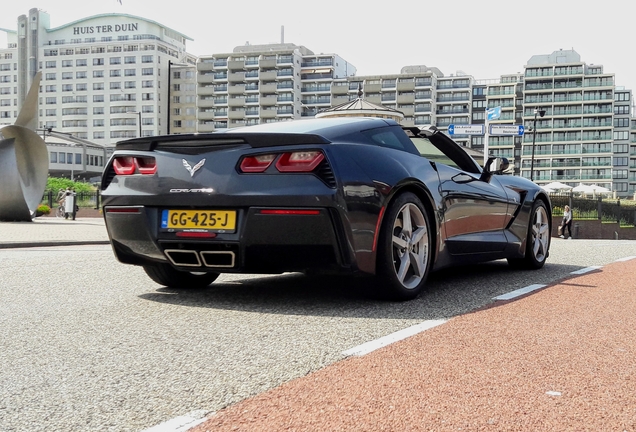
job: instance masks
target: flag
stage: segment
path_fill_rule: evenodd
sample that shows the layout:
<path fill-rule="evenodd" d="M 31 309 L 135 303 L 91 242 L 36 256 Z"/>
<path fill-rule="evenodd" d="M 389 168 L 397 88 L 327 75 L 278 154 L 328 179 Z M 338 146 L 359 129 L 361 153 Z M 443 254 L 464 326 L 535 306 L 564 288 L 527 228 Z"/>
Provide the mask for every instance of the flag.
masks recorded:
<path fill-rule="evenodd" d="M 498 106 L 493 108 L 487 109 L 487 119 L 488 121 L 493 120 L 495 120 L 501 117 L 501 106 Z"/>

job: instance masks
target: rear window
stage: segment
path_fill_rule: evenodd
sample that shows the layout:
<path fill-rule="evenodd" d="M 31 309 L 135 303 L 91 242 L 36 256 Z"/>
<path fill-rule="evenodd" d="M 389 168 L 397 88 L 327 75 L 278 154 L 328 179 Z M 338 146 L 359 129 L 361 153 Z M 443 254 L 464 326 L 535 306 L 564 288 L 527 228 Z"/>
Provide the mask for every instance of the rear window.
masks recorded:
<path fill-rule="evenodd" d="M 393 127 L 386 127 L 361 131 L 362 134 L 373 143 L 379 146 L 391 148 L 408 152 L 414 154 L 419 154 L 413 143 L 399 126 Z"/>

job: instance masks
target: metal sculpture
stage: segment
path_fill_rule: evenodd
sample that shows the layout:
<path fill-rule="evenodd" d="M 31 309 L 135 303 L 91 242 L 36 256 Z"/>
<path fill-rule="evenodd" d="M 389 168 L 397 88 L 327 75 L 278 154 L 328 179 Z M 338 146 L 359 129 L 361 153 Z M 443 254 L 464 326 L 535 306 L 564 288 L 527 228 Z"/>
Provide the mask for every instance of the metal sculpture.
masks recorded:
<path fill-rule="evenodd" d="M 0 221 L 32 221 L 42 197 L 46 187 L 49 167 L 48 154 L 45 142 L 35 131 L 37 119 L 38 99 L 38 94 L 41 77 L 41 71 L 34 76 L 33 82 L 14 125 L 5 126 L 0 129 Z"/>

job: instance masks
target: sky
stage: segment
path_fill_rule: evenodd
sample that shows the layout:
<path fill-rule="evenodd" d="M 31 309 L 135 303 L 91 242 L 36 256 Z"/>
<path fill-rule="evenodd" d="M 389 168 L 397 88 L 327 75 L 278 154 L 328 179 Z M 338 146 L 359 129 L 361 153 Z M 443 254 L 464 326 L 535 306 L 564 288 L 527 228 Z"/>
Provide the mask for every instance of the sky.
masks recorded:
<path fill-rule="evenodd" d="M 603 65 L 605 73 L 615 73 L 615 84 L 636 91 L 636 70 L 632 57 L 633 35 L 630 31 L 634 20 L 631 0 L 605 0 L 601 2 L 586 2 L 567 0 L 435 0 L 406 0 L 391 2 L 348 0 L 323 0 L 309 3 L 298 0 L 221 0 L 181 0 L 174 2 L 151 0 L 1 0 L 0 28 L 16 29 L 17 17 L 36 7 L 50 14 L 52 28 L 94 15 L 106 13 L 120 13 L 133 15 L 156 21 L 193 39 L 187 42 L 187 51 L 195 55 L 232 52 L 235 47 L 248 43 L 255 45 L 281 42 L 281 28 L 284 28 L 284 42 L 304 46 L 315 53 L 336 54 L 356 67 L 358 76 L 398 74 L 403 66 L 422 65 L 439 68 L 446 76 L 462 71 L 478 80 L 496 79 L 503 74 L 521 72 L 533 55 L 551 53 L 560 49 L 574 49 L 585 63 Z M 6 47 L 4 35 L 0 31 L 0 46 Z"/>

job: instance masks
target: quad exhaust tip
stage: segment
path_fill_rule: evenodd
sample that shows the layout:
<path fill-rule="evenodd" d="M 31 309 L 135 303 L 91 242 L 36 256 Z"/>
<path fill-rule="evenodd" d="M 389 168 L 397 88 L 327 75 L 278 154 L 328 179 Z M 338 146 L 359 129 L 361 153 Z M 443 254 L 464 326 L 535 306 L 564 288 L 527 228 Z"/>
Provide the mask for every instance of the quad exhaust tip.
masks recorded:
<path fill-rule="evenodd" d="M 166 249 L 164 252 L 168 258 L 175 266 L 184 267 L 201 267 L 203 266 L 211 268 L 232 268 L 235 264 L 236 254 L 231 251 L 204 251 L 198 252 L 193 250 L 173 249 Z"/>

